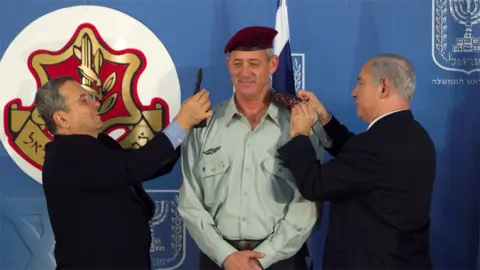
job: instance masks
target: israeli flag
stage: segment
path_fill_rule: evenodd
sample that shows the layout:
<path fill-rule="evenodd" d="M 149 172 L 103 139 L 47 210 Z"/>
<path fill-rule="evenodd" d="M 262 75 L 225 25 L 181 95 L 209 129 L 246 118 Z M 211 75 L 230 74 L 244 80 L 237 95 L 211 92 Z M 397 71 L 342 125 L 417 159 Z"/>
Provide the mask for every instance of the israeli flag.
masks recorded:
<path fill-rule="evenodd" d="M 278 33 L 274 40 L 274 54 L 279 56 L 279 65 L 272 77 L 272 88 L 279 91 L 282 91 L 296 95 L 295 85 L 292 62 L 292 58 L 290 46 L 289 23 L 288 17 L 287 0 L 278 0 L 277 7 L 275 28 L 278 32 Z"/>

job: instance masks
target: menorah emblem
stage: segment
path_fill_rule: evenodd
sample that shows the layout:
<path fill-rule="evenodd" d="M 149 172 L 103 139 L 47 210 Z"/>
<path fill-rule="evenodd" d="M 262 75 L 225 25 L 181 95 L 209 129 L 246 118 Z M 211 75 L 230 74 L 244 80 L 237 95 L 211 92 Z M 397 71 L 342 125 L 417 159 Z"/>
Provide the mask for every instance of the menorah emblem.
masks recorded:
<path fill-rule="evenodd" d="M 480 22 L 480 6 L 479 4 L 480 0 L 449 0 L 449 10 L 451 15 L 456 22 L 460 24 L 465 26 L 465 31 L 464 36 L 456 39 L 456 43 L 452 47 L 452 52 L 480 52 L 480 38 L 473 36 L 472 26 Z"/>
<path fill-rule="evenodd" d="M 151 253 L 156 251 L 156 245 L 161 245 L 161 240 L 157 241 L 155 241 L 156 237 L 155 238 L 154 231 L 154 227 L 164 222 L 168 215 L 169 211 L 169 205 L 168 201 L 163 200 L 161 201 L 156 201 L 155 204 L 155 211 L 152 219 L 150 222 L 150 227 L 152 238 L 154 241 L 152 241 L 150 249 Z"/>

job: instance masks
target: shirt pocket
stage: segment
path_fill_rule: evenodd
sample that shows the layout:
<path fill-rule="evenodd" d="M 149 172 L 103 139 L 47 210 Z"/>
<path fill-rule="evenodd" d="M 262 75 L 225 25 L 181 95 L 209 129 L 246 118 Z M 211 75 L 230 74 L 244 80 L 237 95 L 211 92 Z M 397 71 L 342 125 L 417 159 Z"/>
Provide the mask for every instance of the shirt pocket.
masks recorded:
<path fill-rule="evenodd" d="M 230 167 L 230 161 L 226 158 L 212 158 L 204 158 L 199 161 L 198 168 L 198 174 L 200 178 L 201 183 L 203 187 L 204 197 L 204 201 L 205 205 L 212 206 L 215 202 L 220 201 L 224 201 L 228 193 L 228 181 L 222 181 L 225 177 Z"/>
<path fill-rule="evenodd" d="M 261 166 L 263 173 L 267 176 L 266 189 L 267 193 L 270 194 L 275 201 L 282 204 L 289 203 L 293 198 L 297 187 L 293 175 L 288 168 L 284 167 L 281 161 L 275 158 L 266 158 L 261 162 Z"/>

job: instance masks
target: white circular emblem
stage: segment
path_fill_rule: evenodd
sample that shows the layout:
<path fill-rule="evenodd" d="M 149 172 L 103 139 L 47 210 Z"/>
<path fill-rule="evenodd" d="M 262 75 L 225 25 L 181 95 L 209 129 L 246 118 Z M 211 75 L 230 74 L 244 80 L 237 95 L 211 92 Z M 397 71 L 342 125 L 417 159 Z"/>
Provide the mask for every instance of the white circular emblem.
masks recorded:
<path fill-rule="evenodd" d="M 95 6 L 77 6 L 57 10 L 41 17 L 31 23 L 14 39 L 5 52 L 0 62 L 0 80 L 2 84 L 0 95 L 0 105 L 1 141 L 8 154 L 23 171 L 38 182 L 42 183 L 41 172 L 44 155 L 44 147 L 52 138 L 34 107 L 33 102 L 36 90 L 47 81 L 56 77 L 66 75 L 74 77 L 88 90 L 93 92 L 103 101 L 100 109 L 106 132 L 126 148 L 137 148 L 143 145 L 157 132 L 164 128 L 179 111 L 181 104 L 181 91 L 175 66 L 168 52 L 160 40 L 142 23 L 123 13 L 110 8 Z"/>

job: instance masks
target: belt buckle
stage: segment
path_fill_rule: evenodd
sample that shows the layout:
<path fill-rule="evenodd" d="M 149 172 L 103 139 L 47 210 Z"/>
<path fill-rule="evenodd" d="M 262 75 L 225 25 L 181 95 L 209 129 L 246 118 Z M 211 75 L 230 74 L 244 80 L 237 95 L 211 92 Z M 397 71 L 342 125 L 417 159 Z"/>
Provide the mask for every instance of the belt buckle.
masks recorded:
<path fill-rule="evenodd" d="M 240 249 L 245 250 L 251 250 L 251 242 L 249 241 L 244 240 L 240 240 L 239 243 Z"/>

